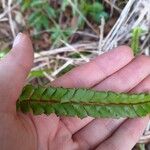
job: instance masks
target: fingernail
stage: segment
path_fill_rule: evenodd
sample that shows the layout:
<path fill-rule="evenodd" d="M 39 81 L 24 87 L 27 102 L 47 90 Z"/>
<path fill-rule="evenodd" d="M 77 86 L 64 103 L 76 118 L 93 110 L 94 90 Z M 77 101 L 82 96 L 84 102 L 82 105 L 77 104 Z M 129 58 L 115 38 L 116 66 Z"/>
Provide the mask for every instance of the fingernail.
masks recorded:
<path fill-rule="evenodd" d="M 13 43 L 13 47 L 14 47 L 19 44 L 17 43 L 20 43 L 22 38 L 22 36 L 23 34 L 21 32 L 19 33 L 18 34 L 15 39 Z"/>

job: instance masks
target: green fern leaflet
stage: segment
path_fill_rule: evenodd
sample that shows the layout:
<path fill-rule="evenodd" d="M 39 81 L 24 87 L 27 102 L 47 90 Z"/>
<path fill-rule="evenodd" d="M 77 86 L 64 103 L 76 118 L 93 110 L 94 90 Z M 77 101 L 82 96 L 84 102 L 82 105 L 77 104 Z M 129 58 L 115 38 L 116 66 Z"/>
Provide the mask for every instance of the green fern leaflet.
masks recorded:
<path fill-rule="evenodd" d="M 65 88 L 47 87 L 49 88 L 38 86 L 40 87 L 35 87 L 31 85 L 26 85 L 28 86 L 25 86 L 19 99 L 17 102 L 17 109 L 20 110 L 25 113 L 32 111 L 34 115 L 46 114 L 48 115 L 52 113 L 56 113 L 59 116 L 77 116 L 81 118 L 88 116 L 96 117 L 115 118 L 127 117 L 129 118 L 140 117 L 145 116 L 150 113 L 150 93 L 133 94 L 117 93 L 113 92 L 97 91 L 91 89 L 77 88 L 79 89 L 73 88 Z"/>

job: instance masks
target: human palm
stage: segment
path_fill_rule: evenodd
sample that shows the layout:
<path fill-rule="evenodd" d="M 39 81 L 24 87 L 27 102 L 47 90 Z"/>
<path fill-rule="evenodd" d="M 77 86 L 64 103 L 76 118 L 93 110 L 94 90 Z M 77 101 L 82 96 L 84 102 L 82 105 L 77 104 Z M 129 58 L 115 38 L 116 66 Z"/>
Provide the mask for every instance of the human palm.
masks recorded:
<path fill-rule="evenodd" d="M 25 83 L 25 80 L 32 66 L 33 58 L 32 44 L 29 38 L 23 34 L 19 34 L 16 39 L 11 51 L 4 59 L 0 61 L 0 135 L 0 146 L 2 150 L 32 150 L 36 149 L 43 150 L 85 150 L 89 149 L 112 150 L 130 150 L 138 140 L 142 133 L 148 121 L 148 117 L 132 119 L 97 119 L 88 117 L 82 120 L 76 117 L 57 117 L 54 113 L 47 117 L 46 115 L 34 116 L 30 113 L 28 114 L 24 114 L 20 112 L 16 112 L 16 102 Z M 92 88 L 98 90 L 109 90 L 119 92 L 146 92 L 150 91 L 150 58 L 145 56 L 134 57 L 129 47 L 122 46 L 104 54 L 89 62 L 74 69 L 51 83 L 52 86 L 75 87 L 79 87 Z"/>

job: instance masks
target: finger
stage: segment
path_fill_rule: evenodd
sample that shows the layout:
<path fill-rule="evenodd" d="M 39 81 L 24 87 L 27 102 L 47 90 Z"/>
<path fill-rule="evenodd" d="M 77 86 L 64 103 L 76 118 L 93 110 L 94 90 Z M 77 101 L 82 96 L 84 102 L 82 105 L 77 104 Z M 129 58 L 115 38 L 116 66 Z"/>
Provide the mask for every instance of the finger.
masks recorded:
<path fill-rule="evenodd" d="M 85 126 L 95 118 L 91 117 L 88 117 L 81 119 L 77 117 L 62 117 L 61 120 L 64 124 L 69 130 L 72 134 L 73 134 L 79 130 L 80 129 L 84 127 Z"/>
<path fill-rule="evenodd" d="M 107 91 L 108 90 L 112 91 L 123 92 L 121 91 L 127 92 L 137 85 L 146 77 L 150 74 L 150 57 L 146 56 L 140 56 L 136 58 L 133 61 L 117 72 L 113 75 L 109 77 L 102 82 L 98 84 L 95 88 L 96 89 Z"/>
<path fill-rule="evenodd" d="M 19 33 L 14 42 L 12 50 L 9 53 L 5 58 L 0 61 L 0 100 L 1 104 L 0 106 L 0 110 L 4 110 L 15 109 L 16 103 L 15 105 L 17 98 L 18 98 L 23 86 L 25 82 L 25 80 L 32 66 L 33 60 L 33 50 L 32 45 L 30 40 L 25 34 Z"/>
<path fill-rule="evenodd" d="M 101 90 L 105 90 L 112 91 L 110 90 L 122 92 L 128 91 L 131 89 L 146 77 L 149 75 L 150 71 L 150 66 L 149 68 L 150 62 L 150 61 L 148 57 L 147 57 L 142 56 L 135 59 L 127 65 L 120 70 L 104 80 L 95 87 L 94 88 L 94 89 Z M 123 121 L 124 120 L 119 120 L 111 119 L 107 120 L 103 119 L 95 119 L 87 125 L 78 132 L 75 133 L 73 137 L 74 137 L 75 140 L 77 140 L 81 147 L 88 147 L 92 148 L 104 140 L 114 132 L 114 131 Z M 108 124 L 113 124 L 111 126 L 111 130 L 106 127 L 110 125 Z M 108 125 L 106 126 L 107 123 Z M 106 89 L 105 87 L 106 85 Z M 85 142 L 86 140 L 86 144 Z"/>
<path fill-rule="evenodd" d="M 145 128 L 149 120 L 149 117 L 144 117 L 146 118 L 142 118 L 130 119 L 126 120 L 112 136 L 107 140 L 101 144 L 97 148 L 97 150 L 118 150 L 131 150 L 138 141 L 140 137 L 144 131 Z"/>
<path fill-rule="evenodd" d="M 96 146 L 101 142 L 110 136 L 114 131 L 125 119 L 106 119 L 102 118 L 100 119 L 95 119 L 88 124 L 80 130 L 73 135 L 73 137 L 74 141 L 78 143 L 80 148 L 83 149 L 92 149 Z"/>
<path fill-rule="evenodd" d="M 76 68 L 72 70 L 68 73 L 54 81 L 54 82 L 51 84 L 55 86 L 72 87 L 90 87 L 96 84 L 104 79 L 124 66 L 130 62 L 133 58 L 133 54 L 130 48 L 129 48 L 125 46 L 121 46 L 109 52 L 102 55 L 101 55 L 94 60 L 90 62 Z M 78 118 L 66 117 L 61 118 L 61 119 L 71 132 L 74 133 L 78 130 L 80 129 L 92 120 L 94 119 L 90 117 L 88 117 L 82 120 Z"/>
<path fill-rule="evenodd" d="M 100 144 L 100 145 L 97 149 L 101 150 L 106 149 L 110 150 L 114 149 L 125 150 L 129 149 L 130 150 L 135 145 L 142 134 L 149 120 L 149 117 L 144 117 L 146 118 L 142 118 L 130 119 L 126 120 L 112 136 L 102 144 Z M 149 84 L 150 78 L 149 76 L 148 76 L 131 91 L 134 93 L 138 93 L 145 92 L 145 89 L 147 93 L 148 92 L 150 91 L 150 83 L 149 85 L 145 82 L 148 82 Z M 127 145 L 125 147 L 121 146 L 123 145 Z"/>
<path fill-rule="evenodd" d="M 130 91 L 132 93 L 140 93 L 141 91 L 145 93 L 150 91 L 150 75 L 141 82 L 139 83 L 141 84 L 139 84 Z"/>

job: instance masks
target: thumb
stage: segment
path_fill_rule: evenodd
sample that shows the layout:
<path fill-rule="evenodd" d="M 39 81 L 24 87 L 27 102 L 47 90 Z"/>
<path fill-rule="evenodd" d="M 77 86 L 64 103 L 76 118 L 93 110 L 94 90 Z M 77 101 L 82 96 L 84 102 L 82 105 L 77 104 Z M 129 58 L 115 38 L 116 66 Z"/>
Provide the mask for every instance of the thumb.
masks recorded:
<path fill-rule="evenodd" d="M 2 110 L 15 109 L 16 105 L 16 100 L 17 100 L 19 96 L 26 79 L 27 76 L 32 66 L 33 62 L 33 49 L 31 41 L 28 36 L 22 33 L 19 33 L 15 39 L 12 50 L 11 50 L 5 58 L 0 61 L 0 101 L 1 105 L 0 106 L 0 110 Z"/>

